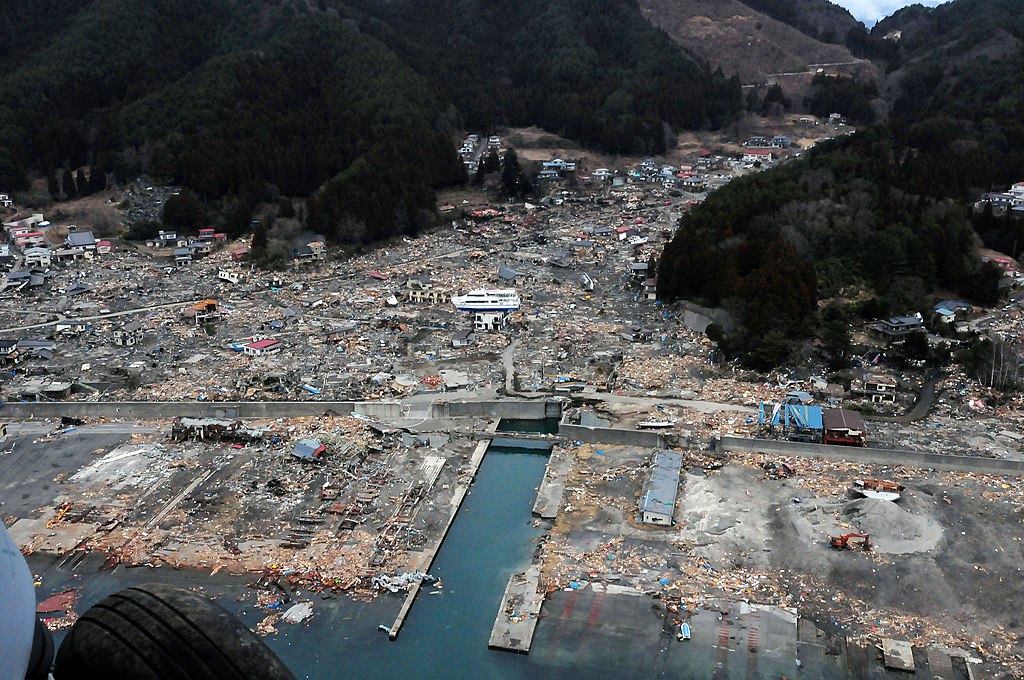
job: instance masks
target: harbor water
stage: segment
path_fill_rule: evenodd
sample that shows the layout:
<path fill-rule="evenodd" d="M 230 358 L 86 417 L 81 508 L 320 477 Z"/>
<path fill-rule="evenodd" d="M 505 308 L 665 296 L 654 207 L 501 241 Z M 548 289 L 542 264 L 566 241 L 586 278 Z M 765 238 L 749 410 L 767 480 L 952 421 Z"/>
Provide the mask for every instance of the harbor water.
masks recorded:
<path fill-rule="evenodd" d="M 396 641 L 377 627 L 391 625 L 406 595 L 385 593 L 368 602 L 355 602 L 346 597 L 308 592 L 294 593 L 292 601 L 312 601 L 313 619 L 298 625 L 278 624 L 278 633 L 263 639 L 298 678 L 326 679 L 358 678 L 362 680 L 405 678 L 448 680 L 508 680 L 656 678 L 780 678 L 796 671 L 795 625 L 765 611 L 746 614 L 753 621 L 725 630 L 719 616 L 710 610 L 693 617 L 693 640 L 681 643 L 656 602 L 640 593 L 594 587 L 555 592 L 546 601 L 529 656 L 488 649 L 487 642 L 510 575 L 528 568 L 544 530 L 531 515 L 550 451 L 531 441 L 516 446 L 507 438 L 489 448 L 471 489 L 429 572 L 444 585 L 424 585 Z M 133 585 L 157 581 L 203 591 L 254 628 L 269 612 L 253 605 L 253 594 L 243 577 L 186 570 L 117 567 L 111 571 L 101 570 L 102 556 L 79 558 L 32 556 L 30 565 L 43 581 L 41 591 L 51 593 L 74 587 L 79 593 L 79 612 L 111 593 Z M 499 430 L 551 432 L 555 423 L 544 421 L 502 422 Z M 841 678 L 845 675 L 825 666 L 816 669 L 815 678 Z M 761 635 L 757 651 L 750 647 L 750 629 Z"/>

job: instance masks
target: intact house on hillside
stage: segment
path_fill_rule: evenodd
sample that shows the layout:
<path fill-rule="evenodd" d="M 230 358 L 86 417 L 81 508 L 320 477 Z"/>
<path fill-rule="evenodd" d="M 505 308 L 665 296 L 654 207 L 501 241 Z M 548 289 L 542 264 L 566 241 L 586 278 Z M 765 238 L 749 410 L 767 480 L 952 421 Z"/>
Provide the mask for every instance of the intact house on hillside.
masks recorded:
<path fill-rule="evenodd" d="M 875 321 L 868 324 L 867 329 L 881 336 L 889 339 L 902 338 L 913 333 L 918 332 L 923 330 L 923 319 L 920 313 L 910 316 L 896 316 L 885 319 Z"/>
<path fill-rule="evenodd" d="M 774 159 L 772 151 L 764 149 L 750 149 L 743 152 L 741 159 L 742 163 L 754 163 L 759 162 L 763 165 L 771 163 Z"/>
<path fill-rule="evenodd" d="M 184 247 L 188 244 L 188 239 L 183 237 L 179 237 L 176 231 L 170 230 L 159 230 L 157 238 L 147 240 L 146 244 L 148 247 L 163 248 Z"/>
<path fill-rule="evenodd" d="M 936 316 L 944 323 L 951 324 L 955 322 L 957 313 L 962 311 L 968 313 L 972 310 L 972 306 L 968 303 L 954 300 L 942 300 L 934 305 L 933 310 Z"/>
<path fill-rule="evenodd" d="M 88 254 L 96 251 L 97 243 L 92 231 L 73 231 L 69 232 L 65 240 L 65 245 L 69 248 L 80 248 Z"/>

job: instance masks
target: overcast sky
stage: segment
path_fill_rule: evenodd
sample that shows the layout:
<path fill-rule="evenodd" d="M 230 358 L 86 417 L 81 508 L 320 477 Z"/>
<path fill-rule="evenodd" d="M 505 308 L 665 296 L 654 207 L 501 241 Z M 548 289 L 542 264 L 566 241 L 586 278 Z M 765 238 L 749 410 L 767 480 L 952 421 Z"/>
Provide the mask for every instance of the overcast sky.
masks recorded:
<path fill-rule="evenodd" d="M 869 28 L 879 20 L 890 15 L 900 8 L 915 3 L 907 0 L 831 0 L 836 4 L 846 8 L 856 18 L 866 24 Z M 941 4 L 941 0 L 918 0 L 919 4 L 931 7 Z"/>

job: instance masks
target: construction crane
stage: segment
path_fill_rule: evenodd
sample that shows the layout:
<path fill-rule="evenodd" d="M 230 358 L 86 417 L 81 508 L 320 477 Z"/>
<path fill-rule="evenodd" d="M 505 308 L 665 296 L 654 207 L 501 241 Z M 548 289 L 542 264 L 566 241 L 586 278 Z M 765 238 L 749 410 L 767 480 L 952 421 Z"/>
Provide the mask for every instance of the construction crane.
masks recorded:
<path fill-rule="evenodd" d="M 829 547 L 839 550 L 860 548 L 865 551 L 871 551 L 870 537 L 868 534 L 856 533 L 849 533 L 841 535 L 829 537 Z"/>

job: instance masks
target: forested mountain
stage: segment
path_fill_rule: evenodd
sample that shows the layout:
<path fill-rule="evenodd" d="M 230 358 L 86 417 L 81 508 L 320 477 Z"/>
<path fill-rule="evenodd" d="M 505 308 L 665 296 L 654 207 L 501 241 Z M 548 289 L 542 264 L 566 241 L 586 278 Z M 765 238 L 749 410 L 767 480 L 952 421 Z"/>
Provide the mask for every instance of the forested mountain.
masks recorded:
<path fill-rule="evenodd" d="M 495 125 L 538 125 L 607 152 L 655 154 L 666 150 L 665 124 L 678 128 L 716 127 L 730 120 L 741 107 L 740 84 L 706 70 L 643 19 L 634 3 L 617 0 L 522 0 L 498 2 L 491 0 L 350 0 L 360 13 L 361 27 L 391 46 L 450 97 L 472 129 L 489 129 Z"/>
<path fill-rule="evenodd" d="M 934 9 L 933 25 L 945 27 L 945 40 L 939 31 L 895 55 L 895 67 L 913 75 L 894 91 L 893 116 L 885 123 L 820 147 L 805 158 L 729 184 L 681 220 L 678 234 L 666 249 L 659 267 L 659 294 L 667 299 L 692 298 L 731 309 L 740 323 L 725 340 L 731 350 L 763 365 L 778 361 L 786 349 L 779 338 L 798 338 L 823 328 L 816 314 L 818 300 L 866 291 L 873 297 L 864 314 L 904 313 L 922 307 L 926 293 L 943 289 L 986 304 L 995 301 L 998 272 L 980 263 L 974 251 L 982 238 L 988 246 L 1024 250 L 1024 226 L 1021 221 L 972 218 L 968 206 L 980 193 L 1024 179 L 1024 54 L 1018 45 L 1011 55 L 992 58 L 984 51 L 973 51 L 955 36 L 973 36 L 980 30 L 969 17 L 980 17 L 980 24 L 1018 38 L 1024 34 L 1024 21 L 1017 3 L 994 0 L 962 0 Z"/>
<path fill-rule="evenodd" d="M 52 173 L 58 168 L 91 165 L 94 172 L 112 171 L 123 178 L 145 171 L 165 181 L 183 184 L 236 217 L 227 225 L 237 230 L 249 226 L 248 207 L 278 191 L 297 196 L 317 195 L 315 220 L 329 236 L 367 240 L 421 227 L 432 219 L 433 187 L 459 181 L 464 174 L 449 141 L 452 122 L 444 116 L 445 106 L 428 84 L 384 46 L 332 15 L 304 16 L 291 9 L 224 0 L 101 0 L 84 4 L 69 20 L 48 22 L 55 31 L 29 52 L 8 53 L 9 70 L 0 80 L 0 146 L 9 156 L 0 160 L 0 185 L 21 189 L 26 169 Z M 70 10 L 72 4 L 29 0 L 44 19 L 58 6 Z M 346 218 L 328 223 L 325 214 L 344 201 Z M 21 15 L 7 24 L 17 30 L 33 23 Z"/>
<path fill-rule="evenodd" d="M 279 194 L 309 197 L 309 225 L 339 241 L 363 241 L 417 229 L 432 220 L 433 188 L 462 181 L 464 175 L 451 143 L 456 128 L 488 129 L 499 124 L 534 125 L 611 152 L 655 153 L 664 150 L 672 129 L 717 126 L 729 121 L 740 109 L 739 81 L 710 72 L 643 19 L 634 3 L 609 0 L 486 2 L 479 0 L 351 0 L 259 0 L 25 0 L 0 7 L 0 188 L 24 189 L 28 172 L 54 174 L 84 166 L 126 177 L 142 172 L 191 188 L 209 205 L 220 207 L 234 230 L 248 225 L 247 208 Z"/>

